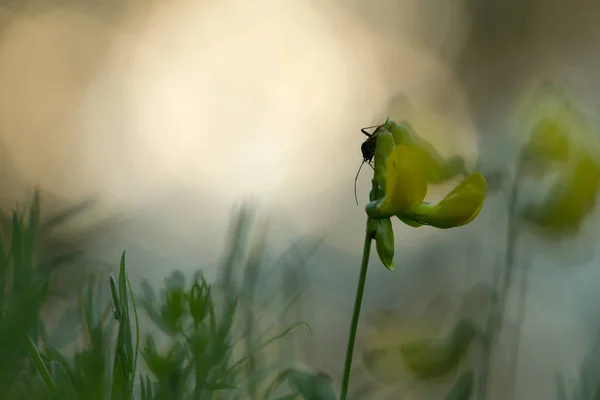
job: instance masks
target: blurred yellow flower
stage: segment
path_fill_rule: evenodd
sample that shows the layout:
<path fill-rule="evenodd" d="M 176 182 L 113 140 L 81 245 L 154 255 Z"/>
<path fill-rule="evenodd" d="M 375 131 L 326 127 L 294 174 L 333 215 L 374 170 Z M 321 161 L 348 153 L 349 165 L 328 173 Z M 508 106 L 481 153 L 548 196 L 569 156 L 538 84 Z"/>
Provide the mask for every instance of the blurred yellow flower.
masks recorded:
<path fill-rule="evenodd" d="M 439 293 L 423 308 L 415 312 L 414 305 L 401 309 L 377 313 L 376 318 L 369 318 L 371 333 L 364 338 L 363 360 L 365 368 L 378 381 L 400 383 L 415 378 L 422 380 L 442 376 L 453 370 L 463 361 L 478 330 L 478 325 L 485 320 L 487 308 L 494 289 L 488 284 L 477 284 L 458 297 Z M 450 374 L 451 379 L 454 380 L 454 374 Z"/>
<path fill-rule="evenodd" d="M 525 175 L 532 170 L 542 175 L 558 171 L 558 179 L 544 202 L 540 205 L 526 207 L 521 214 L 525 219 L 550 233 L 575 233 L 589 214 L 593 211 L 600 186 L 600 154 L 597 134 L 590 124 L 584 113 L 567 98 L 564 93 L 545 80 L 517 111 L 513 127 L 518 132 L 528 133 L 521 151 L 520 163 Z"/>

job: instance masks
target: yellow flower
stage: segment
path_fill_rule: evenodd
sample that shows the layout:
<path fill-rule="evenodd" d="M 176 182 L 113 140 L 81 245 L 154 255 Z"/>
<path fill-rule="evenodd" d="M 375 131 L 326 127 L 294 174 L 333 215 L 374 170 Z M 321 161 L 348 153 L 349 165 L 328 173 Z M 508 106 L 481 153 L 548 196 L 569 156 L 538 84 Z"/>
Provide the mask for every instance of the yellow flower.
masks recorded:
<path fill-rule="evenodd" d="M 465 225 L 472 221 L 480 211 L 486 198 L 486 181 L 480 173 L 474 172 L 465 179 L 449 193 L 437 205 L 424 202 L 427 191 L 431 168 L 429 154 L 422 146 L 416 147 L 416 141 L 407 128 L 392 121 L 386 121 L 379 135 L 375 155 L 375 172 L 377 183 L 383 188 L 383 197 L 370 202 L 366 208 L 368 215 L 373 218 L 387 218 L 395 215 L 405 223 L 414 227 L 426 225 L 444 229 Z"/>
<path fill-rule="evenodd" d="M 585 218 L 593 211 L 600 186 L 600 155 L 596 133 L 589 124 L 583 112 L 576 107 L 564 94 L 548 82 L 543 82 L 522 108 L 518 109 L 514 129 L 530 133 L 522 149 L 520 160 L 523 172 L 534 171 L 542 175 L 557 171 L 559 176 L 550 194 L 541 205 L 527 207 L 521 214 L 526 220 L 552 234 L 563 233 L 576 233 Z"/>

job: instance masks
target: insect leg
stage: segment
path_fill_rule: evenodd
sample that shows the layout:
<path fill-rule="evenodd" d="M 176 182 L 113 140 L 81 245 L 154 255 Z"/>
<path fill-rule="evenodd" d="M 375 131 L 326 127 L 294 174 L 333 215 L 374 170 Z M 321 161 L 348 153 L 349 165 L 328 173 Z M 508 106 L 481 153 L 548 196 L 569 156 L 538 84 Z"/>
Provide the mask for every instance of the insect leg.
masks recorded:
<path fill-rule="evenodd" d="M 364 134 L 368 137 L 370 138 L 373 134 L 368 133 L 367 130 L 367 129 L 378 128 L 381 126 L 379 125 L 375 125 L 377 126 L 373 126 L 362 128 L 361 131 Z"/>

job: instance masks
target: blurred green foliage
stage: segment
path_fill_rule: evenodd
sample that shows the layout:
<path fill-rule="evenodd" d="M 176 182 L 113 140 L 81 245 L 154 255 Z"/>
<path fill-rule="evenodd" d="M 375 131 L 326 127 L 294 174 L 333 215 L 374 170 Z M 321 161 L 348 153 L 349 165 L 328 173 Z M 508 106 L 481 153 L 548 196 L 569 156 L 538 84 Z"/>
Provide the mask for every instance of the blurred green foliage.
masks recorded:
<path fill-rule="evenodd" d="M 199 273 L 189 283 L 178 270 L 168 276 L 158 297 L 147 282 L 142 284 L 143 293 L 140 303 L 152 323 L 167 339 L 165 349 L 157 344 L 156 333 L 151 334 L 148 329 L 141 344 L 137 303 L 126 271 L 125 256 L 123 252 L 117 278 L 111 274 L 106 283 L 95 276 L 90 277 L 81 292 L 78 306 L 82 333 L 81 342 L 73 354 L 67 355 L 49 341 L 42 320 L 42 307 L 48 295 L 48 287 L 54 272 L 71 254 L 67 252 L 40 263 L 39 233 L 66 220 L 78 209 L 52 217 L 47 223 L 41 223 L 40 194 L 36 191 L 31 205 L 14 210 L 0 232 L 0 338 L 0 391 L 2 398 L 17 399 L 224 399 L 269 399 L 273 398 L 336 399 L 329 380 L 322 375 L 287 369 L 278 374 L 274 365 L 261 365 L 256 357 L 265 348 L 297 328 L 308 325 L 298 322 L 262 341 L 256 339 L 254 319 L 246 318 L 242 335 L 237 334 L 236 318 L 241 313 L 237 299 L 242 294 L 246 302 L 253 299 L 247 295 L 254 291 L 261 258 L 262 238 L 255 243 L 247 257 L 245 287 L 241 293 L 231 286 L 222 297 L 215 295 L 211 286 Z M 230 253 L 239 252 L 242 227 L 249 219 L 244 210 L 238 217 L 234 243 Z M 240 258 L 241 254 L 229 254 L 227 264 Z M 245 341 L 241 354 L 238 345 Z M 287 380 L 287 388 L 279 386 Z"/>

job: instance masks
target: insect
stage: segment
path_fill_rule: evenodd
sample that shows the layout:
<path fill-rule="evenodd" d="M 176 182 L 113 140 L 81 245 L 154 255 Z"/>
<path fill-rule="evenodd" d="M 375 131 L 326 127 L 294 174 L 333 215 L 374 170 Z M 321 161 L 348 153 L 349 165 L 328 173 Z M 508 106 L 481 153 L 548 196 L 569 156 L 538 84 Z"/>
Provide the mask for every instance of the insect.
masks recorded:
<path fill-rule="evenodd" d="M 375 153 L 377 138 L 379 134 L 382 125 L 378 125 L 374 126 L 368 127 L 360 129 L 362 130 L 360 131 L 368 137 L 361 145 L 361 150 L 363 159 L 359 168 L 356 175 L 354 183 L 354 189 L 355 199 L 358 206 L 358 202 L 356 188 L 357 180 L 360 173 L 362 167 L 364 163 L 366 163 L 373 168 L 372 161 Z M 372 133 L 367 132 L 367 130 L 372 128 L 376 128 L 374 132 Z"/>

